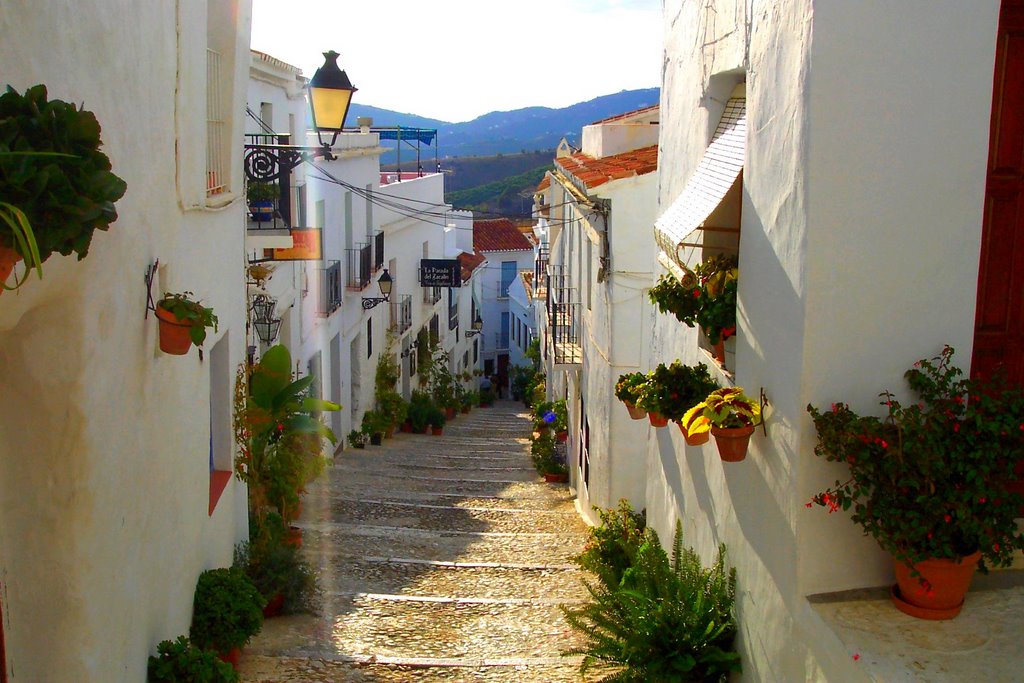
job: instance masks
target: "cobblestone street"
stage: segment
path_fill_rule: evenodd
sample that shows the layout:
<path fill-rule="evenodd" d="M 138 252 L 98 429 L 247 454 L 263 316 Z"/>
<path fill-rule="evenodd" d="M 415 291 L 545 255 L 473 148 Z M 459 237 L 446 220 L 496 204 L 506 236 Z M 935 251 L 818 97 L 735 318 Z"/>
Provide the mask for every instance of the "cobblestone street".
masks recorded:
<path fill-rule="evenodd" d="M 587 528 L 577 515 L 567 486 L 544 483 L 529 463 L 529 422 L 521 403 L 501 400 L 491 409 L 478 409 L 447 424 L 443 436 L 401 434 L 364 450 L 350 449 L 336 456 L 334 467 L 308 491 L 302 521 L 305 555 L 317 566 L 324 595 L 322 614 L 268 619 L 261 634 L 246 648 L 240 670 L 246 683 L 370 681 L 427 681 L 550 682 L 579 680 L 578 659 L 558 656 L 560 651 L 578 642 L 556 607 L 586 598 L 580 572 L 568 561 L 586 541 Z"/>

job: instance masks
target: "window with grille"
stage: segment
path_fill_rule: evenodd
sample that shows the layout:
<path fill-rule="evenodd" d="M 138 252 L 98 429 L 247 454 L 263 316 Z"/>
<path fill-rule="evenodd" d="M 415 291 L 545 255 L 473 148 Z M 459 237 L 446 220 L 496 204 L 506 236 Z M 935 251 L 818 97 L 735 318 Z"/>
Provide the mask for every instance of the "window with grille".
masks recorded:
<path fill-rule="evenodd" d="M 500 299 L 508 297 L 508 290 L 515 278 L 517 270 L 517 263 L 514 261 L 503 261 L 501 264 L 501 277 L 499 295 Z"/>
<path fill-rule="evenodd" d="M 207 195 L 214 195 L 226 192 L 229 175 L 225 145 L 226 139 L 226 125 L 224 114 L 223 92 L 221 83 L 222 65 L 221 54 L 215 50 L 207 48 L 206 126 L 207 130 Z"/>

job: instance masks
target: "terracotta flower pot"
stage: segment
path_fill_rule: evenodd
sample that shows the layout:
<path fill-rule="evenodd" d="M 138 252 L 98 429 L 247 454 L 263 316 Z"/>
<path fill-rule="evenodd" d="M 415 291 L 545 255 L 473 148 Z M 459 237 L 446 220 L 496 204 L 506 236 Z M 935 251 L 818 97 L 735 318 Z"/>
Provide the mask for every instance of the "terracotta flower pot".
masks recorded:
<path fill-rule="evenodd" d="M 710 433 L 707 431 L 696 434 L 692 436 L 688 433 L 686 426 L 680 421 L 676 421 L 677 426 L 684 437 L 686 444 L 692 446 L 697 446 L 702 445 L 708 442 L 710 438 Z"/>
<path fill-rule="evenodd" d="M 720 339 L 720 341 L 713 345 L 714 355 L 715 361 L 724 367 L 725 361 L 724 340 Z"/>
<path fill-rule="evenodd" d="M 647 412 L 642 409 L 638 408 L 634 405 L 629 403 L 624 403 L 631 418 L 635 420 L 640 420 L 647 416 Z"/>
<path fill-rule="evenodd" d="M 278 593 L 269 599 L 263 610 L 263 614 L 265 618 L 270 618 L 280 615 L 284 602 L 284 594 Z"/>
<path fill-rule="evenodd" d="M 157 305 L 155 311 L 157 317 L 159 321 L 159 349 L 165 353 L 172 355 L 184 355 L 188 353 L 192 343 L 190 333 L 192 327 L 190 323 L 184 322 L 172 313 Z"/>
<path fill-rule="evenodd" d="M 22 259 L 21 255 L 11 248 L 0 246 L 0 284 L 4 284 L 13 271 L 14 267 L 18 261 Z M 4 290 L 0 287 L 0 295 Z"/>
<path fill-rule="evenodd" d="M 463 406 L 461 409 L 461 413 L 464 414 L 469 414 L 471 410 L 471 406 Z"/>
<path fill-rule="evenodd" d="M 218 656 L 221 660 L 231 664 L 233 668 L 237 670 L 240 661 L 241 653 L 241 648 L 235 647 L 226 652 L 219 653 Z"/>
<path fill-rule="evenodd" d="M 411 423 L 407 422 L 404 422 L 401 426 L 401 432 L 405 433 L 409 433 L 413 432 Z"/>
<path fill-rule="evenodd" d="M 568 481 L 568 475 L 564 473 L 545 473 L 544 476 L 546 482 L 551 483 L 563 483 Z"/>
<path fill-rule="evenodd" d="M 445 408 L 445 415 L 447 420 L 451 420 L 455 418 L 456 414 L 456 408 Z"/>
<path fill-rule="evenodd" d="M 745 459 L 750 437 L 755 429 L 751 424 L 743 427 L 733 428 L 724 428 L 711 426 L 710 432 L 716 439 L 716 443 L 721 459 L 726 462 L 738 462 Z"/>
<path fill-rule="evenodd" d="M 302 529 L 294 526 L 289 526 L 282 543 L 299 548 L 302 546 Z"/>
<path fill-rule="evenodd" d="M 393 438 L 395 431 L 395 425 L 392 424 L 385 430 L 384 435 L 385 438 Z"/>
<path fill-rule="evenodd" d="M 443 427 L 433 427 L 432 425 L 431 430 L 433 436 L 442 436 L 443 432 Z"/>
<path fill-rule="evenodd" d="M 655 412 L 648 412 L 648 418 L 650 423 L 653 427 L 658 428 L 666 427 L 668 423 L 667 418 Z"/>
<path fill-rule="evenodd" d="M 912 568 L 902 561 L 895 561 L 896 586 L 892 589 L 892 600 L 896 607 L 906 613 L 919 618 L 931 620 L 951 619 L 959 613 L 981 556 L 979 551 L 958 561 L 946 559 L 927 559 L 913 565 L 921 576 L 912 576 Z"/>

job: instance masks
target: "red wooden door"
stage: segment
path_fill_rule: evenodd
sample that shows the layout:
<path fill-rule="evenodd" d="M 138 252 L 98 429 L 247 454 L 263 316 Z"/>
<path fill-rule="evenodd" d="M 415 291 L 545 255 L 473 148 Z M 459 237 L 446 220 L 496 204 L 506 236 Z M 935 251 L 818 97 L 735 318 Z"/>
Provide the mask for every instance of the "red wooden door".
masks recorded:
<path fill-rule="evenodd" d="M 996 52 L 991 131 L 977 305 L 972 374 L 987 375 L 1000 366 L 1006 369 L 1014 382 L 1024 385 L 1024 242 L 1024 0 L 1003 0 L 1000 13 Z"/>

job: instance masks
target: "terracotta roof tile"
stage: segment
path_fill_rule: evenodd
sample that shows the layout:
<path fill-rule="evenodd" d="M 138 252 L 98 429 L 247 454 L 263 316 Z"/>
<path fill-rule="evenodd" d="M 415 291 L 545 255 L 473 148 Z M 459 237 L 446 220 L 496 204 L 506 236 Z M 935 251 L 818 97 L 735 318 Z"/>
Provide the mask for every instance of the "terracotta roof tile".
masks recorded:
<path fill-rule="evenodd" d="M 653 145 L 620 154 L 599 158 L 580 153 L 555 159 L 555 163 L 567 174 L 573 176 L 588 188 L 593 188 L 612 180 L 648 174 L 657 170 L 658 146 Z"/>
<path fill-rule="evenodd" d="M 479 253 L 473 254 L 462 252 L 457 257 L 461 267 L 461 277 L 463 281 L 469 280 L 474 270 L 486 261 L 485 257 Z"/>
<path fill-rule="evenodd" d="M 546 189 L 550 187 L 551 183 L 550 176 L 545 175 L 537 187 L 535 191 L 539 193 Z"/>
<path fill-rule="evenodd" d="M 533 250 L 533 246 L 526 236 L 518 230 L 511 220 L 505 218 L 489 220 L 475 220 L 473 226 L 473 243 L 476 252 L 501 251 Z"/>

